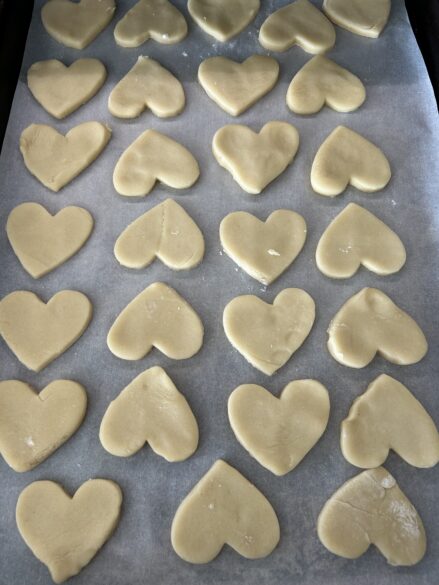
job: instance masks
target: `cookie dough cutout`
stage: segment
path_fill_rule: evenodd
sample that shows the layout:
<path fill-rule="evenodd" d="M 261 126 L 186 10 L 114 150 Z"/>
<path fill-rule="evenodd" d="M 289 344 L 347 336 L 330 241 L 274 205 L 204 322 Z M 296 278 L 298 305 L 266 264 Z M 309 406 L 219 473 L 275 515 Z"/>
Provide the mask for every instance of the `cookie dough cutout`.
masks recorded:
<path fill-rule="evenodd" d="M 118 524 L 122 505 L 122 491 L 115 482 L 103 479 L 90 479 L 81 485 L 72 497 L 65 492 L 60 484 L 50 481 L 36 481 L 27 486 L 21 493 L 18 499 L 16 509 L 16 521 L 19 532 L 26 544 L 37 558 L 48 567 L 54 583 L 61 583 L 80 572 L 93 558 L 115 530 Z"/>
<path fill-rule="evenodd" d="M 139 56 L 136 63 L 114 88 L 110 94 L 108 101 L 108 106 L 112 115 L 121 118 L 136 118 L 148 107 L 155 116 L 166 118 L 176 116 L 182 112 L 185 106 L 185 96 L 182 84 L 173 74 L 156 61 L 146 56 Z"/>
<path fill-rule="evenodd" d="M 89 45 L 106 27 L 113 17 L 116 6 L 115 0 L 81 0 L 77 3 L 70 0 L 49 0 L 43 7 L 41 11 L 41 19 L 46 30 L 55 40 L 64 45 L 76 49 L 83 49 Z"/>
<path fill-rule="evenodd" d="M 317 54 L 325 53 L 334 46 L 336 38 L 334 27 L 321 11 L 308 0 L 297 0 L 273 12 L 264 22 L 259 33 L 259 41 L 262 46 L 269 51 L 284 52 L 296 44 L 308 53 Z"/>
<path fill-rule="evenodd" d="M 30 385 L 18 380 L 0 381 L 0 452 L 8 465 L 17 472 L 23 472 L 31 470 L 45 460 L 73 435 L 80 426 L 84 418 L 87 404 L 87 396 L 83 386 L 71 380 L 57 380 L 50 383 L 38 394 Z"/>
<path fill-rule="evenodd" d="M 311 330 L 315 317 L 315 304 L 310 295 L 303 290 L 295 288 L 289 288 L 279 292 L 272 305 L 253 295 L 245 295 L 234 298 L 224 309 L 223 318 L 223 324 L 226 335 L 233 347 L 253 366 L 267 375 L 271 375 L 286 363 L 304 342 Z"/>
<path fill-rule="evenodd" d="M 332 22 L 351 32 L 365 37 L 376 38 L 379 36 L 386 25 L 389 17 L 391 5 L 391 0 L 369 0 L 365 3 L 364 0 L 323 0 L 323 10 Z"/>
<path fill-rule="evenodd" d="M 85 331 L 92 317 L 92 306 L 88 298 L 78 291 L 64 290 L 55 294 L 46 304 L 34 293 L 27 291 L 15 291 L 3 298 L 0 303 L 0 334 L 10 349 L 21 363 L 31 370 L 39 372 L 68 349 Z"/>
<path fill-rule="evenodd" d="M 42 184 L 52 191 L 57 192 L 75 178 L 91 164 L 105 148 L 111 137 L 111 131 L 109 127 L 98 122 L 85 122 L 69 130 L 65 136 L 59 133 L 52 126 L 41 124 L 32 124 L 23 131 L 20 138 L 20 149 L 26 166 L 30 173 L 36 177 Z"/>
<path fill-rule="evenodd" d="M 428 345 L 423 332 L 414 320 L 394 303 L 385 293 L 375 288 L 365 288 L 353 296 L 342 306 L 330 323 L 328 330 L 328 349 L 335 360 L 346 366 L 354 368 L 362 368 L 368 365 L 374 358 L 378 354 L 392 363 L 400 365 L 409 365 L 419 362 L 427 353 Z"/>
<path fill-rule="evenodd" d="M 107 336 L 107 343 L 111 352 L 119 358 L 127 360 L 139 360 L 149 353 L 153 346 L 172 359 L 188 359 L 197 353 L 202 346 L 204 329 L 201 320 L 193 309 L 175 290 L 163 283 L 157 282 L 147 287 L 129 303 L 116 319 Z"/>
<path fill-rule="evenodd" d="M 170 462 L 183 461 L 190 457 L 197 449 L 199 435 L 197 422 L 190 407 L 185 398 L 178 390 L 171 379 L 161 367 L 153 367 L 146 370 L 134 379 L 109 406 L 104 415 L 100 428 L 99 436 L 102 446 L 114 456 L 127 457 L 135 453 L 148 443 L 154 452 Z"/>
<path fill-rule="evenodd" d="M 361 472 L 339 488 L 325 504 L 318 518 L 317 527 L 319 539 L 329 551 L 339 556 L 350 559 L 356 559 L 365 553 L 371 544 L 375 545 L 391 566 L 410 566 L 420 562 L 426 551 L 426 537 L 422 521 L 414 507 L 399 487 L 392 475 L 382 467 Z"/>
<path fill-rule="evenodd" d="M 177 510 L 172 524 L 171 539 L 174 550 L 185 561 L 196 564 L 208 563 L 218 555 L 226 544 L 247 559 L 256 559 L 268 556 L 276 547 L 280 538 L 279 523 L 275 512 L 266 497 L 239 472 L 222 460 L 218 460 L 195 486 L 182 502 Z"/>
<path fill-rule="evenodd" d="M 214 156 L 220 165 L 231 173 L 234 179 L 244 191 L 250 194 L 259 194 L 264 188 L 281 174 L 293 161 L 299 146 L 299 134 L 295 127 L 289 123 L 277 121 L 272 121 L 265 124 L 258 134 L 245 125 L 227 125 L 218 130 L 214 135 L 212 147 Z"/>
<path fill-rule="evenodd" d="M 278 399 L 264 388 L 254 384 L 241 385 L 234 390 L 228 399 L 228 416 L 233 431 L 237 439 L 248 452 L 264 467 L 276 475 L 281 476 L 293 470 L 314 446 L 323 434 L 328 422 L 330 407 L 328 392 L 324 386 L 315 380 L 298 380 L 289 383 L 284 389 Z"/>
<path fill-rule="evenodd" d="M 357 272 L 361 265 L 373 272 L 382 276 L 396 273 L 404 266 L 406 259 L 406 253 L 404 245 L 396 233 L 377 217 L 366 209 L 354 203 L 349 203 L 328 226 L 319 241 L 316 252 L 316 260 L 318 268 L 322 273 L 331 278 L 350 278 Z"/>
<path fill-rule="evenodd" d="M 154 207 L 131 223 L 121 234 L 115 244 L 114 253 L 120 264 L 129 268 L 139 269 L 144 268 L 153 262 L 155 258 L 159 258 L 165 265 L 174 270 L 186 270 L 195 267 L 202 261 L 205 247 L 203 235 L 194 221 L 180 205 L 171 199 L 167 199 L 162 203 Z"/>
<path fill-rule="evenodd" d="M 153 188 L 157 180 L 174 189 L 186 189 L 192 186 L 198 179 L 200 172 L 197 161 L 189 151 L 183 146 L 169 137 L 154 130 L 149 129 L 143 132 L 123 153 L 116 164 L 113 175 L 113 181 L 116 191 L 123 196 L 138 197 L 147 195 Z"/>
<path fill-rule="evenodd" d="M 411 465 L 421 468 L 435 467 L 439 460 L 439 434 L 433 420 L 423 406 L 403 384 L 388 375 L 382 374 L 371 383 L 365 392 L 353 402 L 348 416 L 341 424 L 341 447 L 344 457 L 353 465 L 363 468 L 373 468 L 381 465 L 386 461 L 390 448 Z"/>
<path fill-rule="evenodd" d="M 321 195 L 332 197 L 340 194 L 350 185 L 364 192 L 375 192 L 384 188 L 390 180 L 391 174 L 389 162 L 381 150 L 375 145 L 354 131 L 344 126 L 338 126 L 324 141 L 317 152 L 312 165 L 311 174 L 311 182 L 313 190 Z"/>
<path fill-rule="evenodd" d="M 269 285 L 281 275 L 291 264 L 296 258 L 302 249 L 306 239 L 307 230 L 305 220 L 297 213 L 290 210 L 281 209 L 271 213 L 265 222 L 260 220 L 250 213 L 241 211 L 231 213 L 224 218 L 220 225 L 220 238 L 223 249 L 231 259 L 249 275 L 265 285 Z"/>
<path fill-rule="evenodd" d="M 256 16 L 260 8 L 260 0 L 188 0 L 187 6 L 190 14 L 200 28 L 220 42 L 225 42 L 238 34 L 248 26 Z"/>
<path fill-rule="evenodd" d="M 123 47 L 138 47 L 150 39 L 162 44 L 168 45 L 178 43 L 186 37 L 187 33 L 187 23 L 181 12 L 168 0 L 140 0 L 131 8 L 117 24 L 114 31 L 114 36 L 117 44 Z"/>

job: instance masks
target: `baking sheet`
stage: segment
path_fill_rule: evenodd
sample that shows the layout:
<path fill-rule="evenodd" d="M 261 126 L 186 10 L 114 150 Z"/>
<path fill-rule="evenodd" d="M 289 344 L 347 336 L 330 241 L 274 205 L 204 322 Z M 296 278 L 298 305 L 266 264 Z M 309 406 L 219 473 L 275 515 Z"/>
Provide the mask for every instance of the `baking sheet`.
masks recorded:
<path fill-rule="evenodd" d="M 292 166 L 259 196 L 248 196 L 216 162 L 211 152 L 211 140 L 217 128 L 235 121 L 210 100 L 196 81 L 198 64 L 209 56 L 220 54 L 241 60 L 253 53 L 265 53 L 257 40 L 258 29 L 267 15 L 286 1 L 265 1 L 256 20 L 235 39 L 222 45 L 202 32 L 190 19 L 184 1 L 174 1 L 187 17 L 190 35 L 180 44 L 164 47 L 151 41 L 136 49 L 118 48 L 113 39 L 113 27 L 134 1 L 120 0 L 112 24 L 83 52 L 61 46 L 44 31 L 39 16 L 43 0 L 37 0 L 0 162 L 0 297 L 19 289 L 32 290 L 46 300 L 62 288 L 82 291 L 93 301 L 94 315 L 88 330 L 73 347 L 39 374 L 26 370 L 0 341 L 0 379 L 19 378 L 40 389 L 57 377 L 78 380 L 88 390 L 89 406 L 83 426 L 62 448 L 31 472 L 17 474 L 0 459 L 0 584 L 19 585 L 52 583 L 47 570 L 31 553 L 17 533 L 14 516 L 16 500 L 21 490 L 32 481 L 46 478 L 60 482 L 72 493 L 88 478 L 99 477 L 115 479 L 124 491 L 123 513 L 117 531 L 93 561 L 73 581 L 78 584 L 250 584 L 416 584 L 436 584 L 439 573 L 439 527 L 436 502 L 439 485 L 439 467 L 419 471 L 392 454 L 385 464 L 423 517 L 428 537 L 428 555 L 414 568 L 391 568 L 375 548 L 354 562 L 331 555 L 316 538 L 316 518 L 327 497 L 357 470 L 343 459 L 339 446 L 339 425 L 353 401 L 380 372 L 391 374 L 408 386 L 439 423 L 439 348 L 438 257 L 439 127 L 432 89 L 402 1 L 394 0 L 388 26 L 379 40 L 364 39 L 336 27 L 337 45 L 328 55 L 360 76 L 367 88 L 367 101 L 359 111 L 345 115 L 326 109 L 314 116 L 295 116 L 284 106 L 288 82 L 310 56 L 297 47 L 275 56 L 281 63 L 280 81 L 272 92 L 238 119 L 256 130 L 272 118 L 291 122 L 300 130 L 300 150 Z M 271 501 L 280 519 L 282 541 L 270 557 L 256 561 L 246 561 L 228 547 L 210 564 L 198 566 L 185 563 L 172 551 L 169 528 L 179 503 L 217 458 L 224 458 L 252 481 Z M 330 390 L 331 414 L 327 433 L 296 470 L 279 479 L 263 468 L 237 443 L 227 421 L 227 397 L 241 383 L 260 383 L 277 395 L 290 380 L 310 377 L 319 379 Z M 110 401 L 140 372 L 154 365 L 162 365 L 188 399 L 200 425 L 200 448 L 184 463 L 169 464 L 146 447 L 132 458 L 115 458 L 102 449 L 98 437 L 99 424 Z M 341 303 L 365 286 L 379 286 L 418 321 L 431 344 L 427 357 L 415 366 L 397 367 L 380 358 L 360 371 L 338 365 L 326 350 L 326 327 Z M 229 345 L 222 328 L 222 309 L 236 295 L 251 293 L 271 302 L 279 291 L 290 286 L 305 288 L 316 300 L 317 318 L 310 336 L 293 358 L 271 379 L 254 369 Z M 187 361 L 171 361 L 154 349 L 143 361 L 120 361 L 107 349 L 105 337 L 116 316 L 136 294 L 158 279 L 171 285 L 193 305 L 205 324 L 205 342 L 199 354 Z M 351 200 L 367 207 L 398 232 L 407 247 L 407 263 L 399 275 L 381 278 L 365 270 L 346 282 L 326 279 L 315 267 L 314 254 L 319 237 L 331 219 Z M 218 234 L 219 221 L 232 210 L 247 210 L 265 219 L 272 210 L 290 207 L 305 217 L 309 234 L 303 252 L 281 278 L 267 288 L 245 275 L 221 250 Z M 4 227 L 9 211 L 24 201 L 38 201 L 53 213 L 72 203 L 86 208 L 95 216 L 95 229 L 86 247 L 60 268 L 35 282 L 21 267 L 8 244 Z M 129 222 L 168 197 L 175 197 L 198 223 L 206 239 L 205 261 L 193 271 L 174 273 L 158 261 L 143 271 L 130 271 L 119 266 L 113 255 L 114 241 Z M 47 190 L 26 171 L 18 147 L 20 133 L 31 123 L 49 123 L 62 132 L 86 120 L 106 121 L 114 131 L 111 141 L 98 160 L 57 195 Z M 346 124 L 379 145 L 390 160 L 394 176 L 386 189 L 370 196 L 351 188 L 333 200 L 314 194 L 308 178 L 313 157 L 321 142 L 337 124 Z M 134 201 L 118 196 L 112 185 L 112 169 L 123 150 L 146 128 L 155 128 L 184 143 L 200 161 L 201 179 L 188 191 L 174 191 L 159 185 L 146 198 Z M 109 92 L 141 54 L 156 58 L 182 80 L 188 101 L 184 113 L 175 119 L 160 120 L 147 111 L 131 122 L 113 118 L 106 107 Z M 80 57 L 99 57 L 108 69 L 108 80 L 96 97 L 65 120 L 57 122 L 36 103 L 26 87 L 26 70 L 37 60 L 56 58 L 68 64 Z"/>

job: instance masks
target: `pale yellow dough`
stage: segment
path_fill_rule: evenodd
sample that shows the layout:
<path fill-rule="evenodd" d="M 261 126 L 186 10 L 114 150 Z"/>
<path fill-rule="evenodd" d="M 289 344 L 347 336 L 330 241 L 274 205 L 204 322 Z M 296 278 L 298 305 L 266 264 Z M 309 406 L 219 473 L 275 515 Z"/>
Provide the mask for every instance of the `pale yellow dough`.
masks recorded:
<path fill-rule="evenodd" d="M 210 98 L 225 111 L 233 116 L 238 116 L 248 109 L 271 90 L 277 82 L 279 74 L 279 64 L 274 58 L 263 55 L 252 55 L 241 63 L 220 56 L 208 58 L 201 63 L 197 73 L 199 82 Z"/>
<path fill-rule="evenodd" d="M 350 559 L 356 559 L 366 552 L 371 544 L 375 545 L 391 566 L 409 566 L 418 563 L 424 556 L 426 549 L 426 537 L 422 521 L 412 504 L 400 489 L 392 475 L 383 468 L 379 467 L 361 473 L 349 480 L 339 488 L 325 504 L 319 516 L 317 526 L 318 535 L 323 545 L 332 553 Z"/>
<path fill-rule="evenodd" d="M 162 368 L 156 366 L 146 370 L 135 378 L 117 397 L 108 407 L 101 422 L 99 437 L 104 449 L 116 456 L 126 457 L 137 453 L 147 442 L 154 452 L 171 462 L 182 461 L 191 456 L 197 448 L 199 435 L 197 423 L 190 407 L 185 398 L 177 389 L 171 379 Z"/>
<path fill-rule="evenodd" d="M 388 296 L 378 289 L 374 288 L 364 288 L 345 303 L 333 318 L 328 329 L 328 349 L 335 360 L 344 365 L 355 368 L 362 368 L 368 365 L 374 358 L 377 353 L 390 362 L 401 365 L 407 365 L 419 362 L 425 355 L 429 347 L 422 331 L 415 321 L 395 304 Z"/>
<path fill-rule="evenodd" d="M 270 284 L 280 276 L 296 258 L 302 249 L 305 242 L 307 233 L 306 224 L 302 216 L 291 210 L 280 209 L 271 213 L 265 222 L 260 220 L 250 213 L 241 211 L 231 213 L 224 218 L 220 225 L 220 238 L 223 249 L 233 261 L 252 277 L 265 285 Z"/>
<path fill-rule="evenodd" d="M 201 320 L 192 308 L 175 290 L 163 283 L 157 282 L 147 287 L 129 303 L 116 319 L 108 334 L 107 343 L 113 354 L 122 359 L 131 360 L 137 360 L 143 358 L 154 346 L 171 359 L 187 359 L 196 354 L 202 346 L 204 329 Z"/>
<path fill-rule="evenodd" d="M 239 472 L 222 460 L 218 460 L 195 486 L 179 506 L 172 523 L 171 536 L 172 545 L 176 553 L 187 562 L 198 564 L 210 562 L 220 553 L 224 545 L 228 545 L 245 558 L 256 559 L 268 556 L 278 544 L 280 537 L 279 523 L 275 512 L 266 497 Z"/>
<path fill-rule="evenodd" d="M 311 170 L 311 182 L 313 190 L 322 195 L 333 197 L 340 194 L 350 185 L 364 192 L 375 192 L 384 188 L 390 180 L 391 172 L 388 160 L 379 148 L 356 132 L 344 126 L 338 126 L 324 141 L 316 153 Z"/>
<path fill-rule="evenodd" d="M 256 16 L 260 7 L 260 0 L 188 0 L 187 6 L 190 14 L 197 24 L 207 33 L 220 42 L 225 42 L 240 33 Z"/>
<path fill-rule="evenodd" d="M 259 194 L 266 186 L 280 175 L 293 161 L 299 146 L 299 134 L 295 127 L 289 123 L 277 121 L 272 121 L 265 124 L 258 134 L 245 125 L 227 125 L 218 130 L 214 136 L 212 146 L 214 155 L 219 164 L 231 173 L 233 177 L 243 190 L 251 194 Z"/>
<path fill-rule="evenodd" d="M 145 56 L 139 56 L 136 63 L 114 88 L 110 94 L 108 101 L 108 106 L 112 115 L 122 118 L 136 118 L 148 107 L 154 115 L 163 118 L 175 116 L 182 112 L 185 106 L 185 94 L 181 83 L 173 74 L 154 60 Z"/>
<path fill-rule="evenodd" d="M 79 573 L 93 558 L 112 534 L 118 525 L 122 502 L 122 491 L 115 482 L 102 479 L 90 479 L 81 485 L 71 498 L 59 484 L 51 481 L 36 481 L 27 486 L 21 493 L 18 499 L 16 509 L 16 518 L 18 529 L 24 541 L 38 559 L 47 566 L 55 583 L 60 583 Z"/>
<path fill-rule="evenodd" d="M 334 23 L 349 31 L 362 36 L 374 38 L 378 37 L 386 25 L 389 17 L 391 5 L 391 0 L 323 0 L 323 10 Z"/>
<path fill-rule="evenodd" d="M 385 462 L 391 448 L 410 465 L 422 468 L 435 466 L 439 460 L 439 434 L 434 422 L 422 405 L 404 385 L 388 375 L 382 374 L 373 381 L 364 393 L 353 402 L 348 416 L 341 424 L 341 448 L 344 456 L 351 464 L 364 468 L 377 467 Z"/>
<path fill-rule="evenodd" d="M 253 295 L 245 295 L 234 298 L 224 309 L 223 318 L 223 325 L 227 337 L 236 350 L 241 353 L 250 364 L 267 375 L 271 375 L 284 365 L 303 343 L 307 337 L 313 325 L 315 317 L 315 304 L 310 295 L 301 289 L 289 288 L 280 292 L 271 304 L 265 302 Z"/>
<path fill-rule="evenodd" d="M 406 253 L 404 245 L 396 233 L 377 217 L 366 209 L 354 203 L 349 203 L 335 218 L 326 229 L 319 241 L 316 252 L 316 260 L 319 270 L 329 277 L 334 278 L 348 278 L 354 275 L 362 265 L 369 270 L 380 275 L 388 275 L 398 272 L 406 262 Z"/>
<path fill-rule="evenodd" d="M 195 267 L 202 261 L 205 247 L 203 235 L 194 221 L 180 205 L 171 199 L 168 199 L 149 210 L 130 224 L 117 239 L 114 250 L 115 255 L 120 264 L 127 267 L 139 269 L 147 266 L 157 257 L 167 266 L 175 270 L 185 270 Z"/>
<path fill-rule="evenodd" d="M 198 179 L 200 172 L 197 161 L 187 149 L 167 136 L 156 131 L 150 129 L 143 132 L 123 153 L 116 164 L 113 175 L 114 187 L 119 194 L 126 196 L 145 196 L 151 191 L 157 180 L 175 189 L 186 189 L 192 186 Z"/>
<path fill-rule="evenodd" d="M 51 126 L 40 124 L 32 124 L 23 131 L 20 138 L 20 149 L 27 169 L 44 185 L 53 191 L 57 192 L 76 177 L 95 160 L 104 149 L 111 137 L 111 130 L 105 125 L 98 122 L 85 122 L 69 130 L 65 136 L 59 133 Z"/>
<path fill-rule="evenodd" d="M 50 383 L 38 394 L 30 385 L 18 380 L 0 381 L 0 453 L 11 468 L 18 472 L 24 472 L 32 469 L 46 459 L 74 434 L 81 424 L 85 415 L 87 403 L 87 396 L 83 386 L 71 380 L 57 380 Z"/>
<path fill-rule="evenodd" d="M 259 33 L 259 42 L 266 49 L 271 51 L 282 52 L 297 44 L 308 53 L 317 54 L 325 53 L 334 46 L 336 38 L 334 27 L 324 14 L 308 0 L 296 0 L 271 14 L 264 22 Z"/>
<path fill-rule="evenodd" d="M 40 371 L 69 348 L 85 331 L 92 317 L 92 305 L 85 295 L 76 291 L 64 290 L 55 294 L 46 304 L 34 293 L 27 291 L 15 291 L 3 298 L 0 303 L 0 334 L 10 349 L 26 367 L 36 372 Z"/>
<path fill-rule="evenodd" d="M 10 243 L 23 268 L 34 278 L 40 278 L 66 261 L 72 256 L 85 244 L 93 229 L 93 218 L 87 210 L 74 206 L 65 207 L 53 216 L 41 204 L 30 202 L 19 205 L 12 210 L 8 217 L 6 228 L 7 235 Z"/>
<path fill-rule="evenodd" d="M 325 387 L 316 380 L 299 380 L 288 383 L 278 399 L 262 387 L 254 384 L 241 385 L 233 391 L 228 400 L 228 414 L 230 423 L 237 439 L 250 454 L 263 466 L 277 476 L 284 475 L 295 468 L 318 441 L 326 429 L 330 408 L 329 396 Z"/>

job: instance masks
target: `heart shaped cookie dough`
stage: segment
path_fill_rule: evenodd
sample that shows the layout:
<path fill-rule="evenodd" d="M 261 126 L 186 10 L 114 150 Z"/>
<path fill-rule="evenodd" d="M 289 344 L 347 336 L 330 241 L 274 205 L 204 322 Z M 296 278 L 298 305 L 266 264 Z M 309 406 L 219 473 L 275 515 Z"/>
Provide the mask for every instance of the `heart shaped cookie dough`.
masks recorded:
<path fill-rule="evenodd" d="M 288 107 L 295 113 L 305 115 L 317 113 L 326 105 L 338 112 L 351 112 L 359 108 L 365 100 L 366 96 L 365 87 L 359 78 L 333 61 L 321 55 L 317 55 L 304 65 L 293 78 L 288 88 L 286 100 Z"/>
<path fill-rule="evenodd" d="M 295 288 L 289 288 L 279 292 L 272 305 L 253 295 L 245 295 L 234 298 L 224 309 L 223 318 L 223 324 L 226 335 L 230 342 L 245 358 L 250 364 L 267 375 L 271 375 L 284 365 L 303 343 L 307 337 L 313 325 L 315 317 L 315 304 L 310 295 L 303 290 Z"/>
<path fill-rule="evenodd" d="M 369 0 L 365 3 L 364 0 L 323 0 L 323 9 L 332 22 L 349 31 L 365 37 L 377 38 L 385 27 L 389 17 L 391 5 L 391 0 Z"/>
<path fill-rule="evenodd" d="M 85 331 L 92 317 L 92 305 L 85 295 L 77 291 L 66 290 L 56 293 L 46 304 L 34 293 L 27 291 L 15 291 L 3 298 L 0 303 L 0 334 L 10 349 L 26 367 L 36 372 L 40 371 L 69 348 Z"/>
<path fill-rule="evenodd" d="M 66 261 L 78 251 L 85 243 L 89 237 L 93 228 L 93 218 L 87 210 L 74 206 L 65 207 L 53 216 L 41 205 L 33 202 L 28 202 L 19 205 L 13 209 L 9 215 L 6 226 L 6 230 L 9 241 L 13 249 L 24 269 L 35 278 L 40 278 Z"/>
<path fill-rule="evenodd" d="M 240 33 L 243 29 L 247 27 L 256 16 L 260 7 L 260 0 L 188 0 L 188 10 L 195 22 L 207 33 L 220 42 L 225 42 Z"/>
<path fill-rule="evenodd" d="M 115 0 L 79 0 L 79 2 L 74 2 L 70 0 L 49 0 L 43 7 L 41 11 L 41 19 L 46 30 L 55 40 L 64 45 L 76 49 L 83 49 L 90 44 L 109 23 L 113 16 L 116 6 Z"/>
<path fill-rule="evenodd" d="M 390 362 L 401 365 L 407 365 L 419 362 L 425 355 L 429 347 L 422 331 L 415 321 L 395 304 L 388 296 L 378 289 L 374 288 L 364 288 L 348 300 L 337 313 L 330 323 L 328 330 L 328 349 L 335 360 L 344 365 L 355 368 L 362 368 L 368 365 L 374 358 L 377 353 Z"/>
<path fill-rule="evenodd" d="M 108 334 L 107 343 L 113 354 L 122 359 L 131 360 L 137 360 L 143 358 L 154 346 L 171 359 L 187 359 L 196 354 L 202 346 L 204 329 L 201 320 L 192 308 L 174 289 L 160 282 L 156 282 L 147 287 L 129 303 L 116 319 Z"/>
<path fill-rule="evenodd" d="M 391 172 L 388 160 L 380 149 L 359 134 L 344 126 L 338 126 L 324 141 L 317 152 L 312 165 L 311 174 L 311 182 L 313 190 L 322 195 L 333 197 L 342 193 L 349 184 L 358 189 L 365 192 L 375 192 L 384 188 L 390 180 Z"/>
<path fill-rule="evenodd" d="M 16 518 L 18 529 L 24 541 L 38 559 L 47 566 L 55 583 L 60 583 L 77 574 L 89 563 L 112 534 L 118 525 L 122 501 L 122 491 L 115 482 L 102 479 L 90 479 L 82 485 L 71 498 L 59 484 L 51 481 L 36 481 L 27 486 L 21 493 L 17 501 Z"/>
<path fill-rule="evenodd" d="M 258 134 L 245 125 L 226 125 L 216 132 L 213 139 L 213 154 L 220 165 L 230 172 L 235 180 L 245 192 L 252 194 L 258 194 L 271 182 L 279 176 L 294 159 L 299 146 L 299 134 L 295 127 L 289 123 L 277 121 L 272 121 L 265 124 Z"/>
<path fill-rule="evenodd" d="M 104 448 L 113 455 L 124 457 L 132 455 L 141 449 L 148 442 L 153 451 L 170 462 L 183 461 L 192 455 L 197 449 L 199 433 L 197 423 L 190 407 L 185 398 L 178 390 L 170 378 L 161 367 L 152 367 L 137 376 L 111 403 L 105 413 L 100 428 L 99 438 Z"/>
<path fill-rule="evenodd" d="M 265 222 L 260 220 L 250 213 L 240 211 L 231 213 L 224 218 L 220 225 L 220 239 L 224 250 L 233 261 L 252 277 L 265 285 L 270 284 L 283 273 L 299 254 L 305 242 L 307 230 L 305 221 L 300 215 L 290 210 L 281 209 L 271 213 Z"/>
<path fill-rule="evenodd" d="M 341 447 L 344 457 L 352 464 L 358 467 L 367 468 L 377 467 L 385 462 L 391 448 L 410 465 L 422 468 L 435 466 L 439 461 L 439 434 L 434 422 L 422 405 L 404 385 L 388 375 L 382 374 L 369 385 L 365 393 L 356 399 L 351 407 L 348 417 L 341 424 Z"/>
<path fill-rule="evenodd" d="M 388 275 L 398 272 L 406 262 L 406 252 L 403 244 L 398 235 L 376 216 L 364 208 L 351 202 L 336 217 L 326 229 L 319 241 L 316 252 L 316 260 L 319 270 L 329 277 L 334 278 L 348 278 L 354 275 L 362 265 L 369 270 L 380 275 Z"/>
<path fill-rule="evenodd" d="M 183 111 L 185 104 L 185 96 L 183 88 L 178 79 L 156 61 L 148 57 L 140 56 L 136 63 L 114 88 L 110 94 L 108 101 L 108 106 L 112 115 L 122 118 L 136 118 L 148 107 L 154 115 L 163 118 L 175 116 Z"/>
<path fill-rule="evenodd" d="M 230 423 L 237 439 L 250 454 L 263 466 L 277 476 L 284 475 L 294 469 L 314 446 L 325 431 L 329 417 L 330 405 L 328 392 L 324 386 L 315 380 L 298 380 L 289 383 L 284 389 L 278 399 L 262 387 L 254 384 L 241 385 L 233 391 L 228 400 L 228 414 Z"/>
<path fill-rule="evenodd" d="M 0 381 L 0 452 L 9 466 L 17 472 L 24 472 L 32 469 L 46 459 L 74 434 L 81 424 L 85 416 L 87 401 L 87 396 L 83 387 L 79 384 L 70 380 L 57 380 L 50 383 L 38 394 L 30 385 L 18 380 Z"/>
<path fill-rule="evenodd" d="M 397 484 L 392 475 L 383 468 L 379 468 L 364 471 L 343 484 L 325 504 L 319 516 L 317 526 L 318 535 L 323 545 L 331 552 L 339 556 L 350 559 L 356 559 L 366 552 L 371 544 L 375 545 L 392 566 L 411 566 L 423 559 L 426 549 L 426 537 L 422 521 L 416 510 Z"/>
<path fill-rule="evenodd" d="M 185 38 L 187 34 L 187 23 L 181 12 L 168 0 L 139 0 L 124 16 L 117 24 L 114 31 L 114 36 L 117 44 L 124 47 L 137 47 L 151 38 L 155 41 L 162 44 L 174 44 L 179 42 Z"/>
<path fill-rule="evenodd" d="M 20 149 L 27 169 L 44 185 L 53 191 L 57 192 L 76 177 L 95 160 L 104 149 L 111 137 L 111 131 L 109 127 L 98 122 L 86 122 L 72 128 L 65 136 L 59 133 L 51 126 L 40 124 L 32 124 L 23 131 L 20 138 Z"/>
<path fill-rule="evenodd" d="M 199 564 L 211 562 L 220 552 L 226 543 L 242 556 L 249 559 L 256 559 L 268 556 L 278 544 L 280 536 L 279 523 L 275 512 L 266 497 L 239 472 L 222 460 L 218 460 L 195 486 L 179 506 L 172 523 L 171 536 L 172 545 L 176 553 L 187 562 Z"/>
<path fill-rule="evenodd" d="M 259 33 L 259 42 L 266 49 L 271 51 L 282 52 L 297 44 L 308 53 L 319 54 L 326 52 L 334 46 L 336 38 L 334 27 L 328 19 L 308 0 L 297 0 L 273 12 L 264 22 Z"/>
<path fill-rule="evenodd" d="M 151 191 L 157 180 L 175 189 L 186 189 L 192 186 L 198 179 L 200 172 L 197 161 L 187 149 L 167 136 L 156 131 L 150 129 L 143 132 L 122 154 L 115 167 L 113 177 L 114 187 L 119 194 L 126 196 L 145 196 Z"/>
<path fill-rule="evenodd" d="M 96 59 L 85 58 L 74 61 L 70 66 L 65 66 L 61 61 L 53 59 L 34 63 L 27 72 L 27 84 L 33 96 L 47 112 L 59 119 L 66 117 L 88 101 L 97 93 L 104 83 L 107 75 L 106 70 L 102 62 Z"/>
<path fill-rule="evenodd" d="M 116 241 L 114 252 L 119 263 L 126 267 L 139 269 L 147 266 L 157 257 L 167 266 L 175 270 L 185 270 L 197 266 L 202 260 L 205 248 L 203 235 L 197 225 L 182 207 L 171 199 L 167 199 L 138 218 L 125 229 Z"/>
<path fill-rule="evenodd" d="M 238 116 L 248 109 L 271 90 L 277 82 L 279 71 L 279 64 L 274 58 L 263 55 L 252 55 L 241 63 L 220 56 L 208 58 L 201 63 L 198 72 L 198 80 L 209 97 L 226 112 L 233 116 Z"/>

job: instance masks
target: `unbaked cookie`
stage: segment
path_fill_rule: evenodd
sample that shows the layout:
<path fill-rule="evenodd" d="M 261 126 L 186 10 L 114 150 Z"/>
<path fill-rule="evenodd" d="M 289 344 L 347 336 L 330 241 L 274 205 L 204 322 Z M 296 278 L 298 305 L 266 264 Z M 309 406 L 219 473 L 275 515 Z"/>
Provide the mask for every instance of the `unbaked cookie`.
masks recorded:
<path fill-rule="evenodd" d="M 385 27 L 389 17 L 391 5 L 391 0 L 351 0 L 323 0 L 323 10 L 334 23 L 349 31 L 359 35 L 373 38 L 377 38 Z"/>
<path fill-rule="evenodd" d="M 260 0 L 188 0 L 187 6 L 190 14 L 197 24 L 207 33 L 220 42 L 225 42 L 240 33 L 256 16 L 260 7 Z"/>

